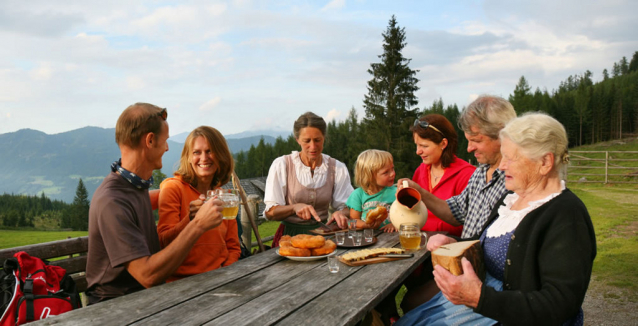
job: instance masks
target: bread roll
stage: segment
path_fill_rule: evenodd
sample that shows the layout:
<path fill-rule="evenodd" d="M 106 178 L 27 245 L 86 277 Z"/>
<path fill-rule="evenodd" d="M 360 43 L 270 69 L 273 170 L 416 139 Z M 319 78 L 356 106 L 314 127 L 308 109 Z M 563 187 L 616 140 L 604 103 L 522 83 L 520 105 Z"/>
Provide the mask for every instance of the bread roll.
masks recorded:
<path fill-rule="evenodd" d="M 371 210 L 367 212 L 366 216 L 366 220 L 365 222 L 372 225 L 373 224 L 378 220 L 384 220 L 387 218 L 388 214 L 387 208 L 383 206 L 377 206 L 376 208 Z"/>
<path fill-rule="evenodd" d="M 453 274 L 457 276 L 463 274 L 463 270 L 461 261 L 463 257 L 469 260 L 480 279 L 484 280 L 485 276 L 482 247 L 479 240 L 475 240 L 473 241 L 463 241 L 444 245 L 438 248 L 431 253 L 432 261 L 433 266 L 440 265 L 445 268 Z"/>

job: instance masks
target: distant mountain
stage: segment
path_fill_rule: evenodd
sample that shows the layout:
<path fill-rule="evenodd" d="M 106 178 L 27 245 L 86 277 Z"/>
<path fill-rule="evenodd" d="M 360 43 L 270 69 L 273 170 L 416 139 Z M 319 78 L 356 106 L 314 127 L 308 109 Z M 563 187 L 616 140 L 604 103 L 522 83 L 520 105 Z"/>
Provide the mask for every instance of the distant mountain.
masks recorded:
<path fill-rule="evenodd" d="M 43 192 L 50 198 L 72 203 L 79 178 L 82 178 L 90 197 L 110 170 L 110 164 L 121 156 L 115 140 L 115 130 L 95 127 L 86 127 L 80 129 L 52 135 L 30 129 L 25 129 L 0 135 L 0 193 L 38 195 Z M 178 164 L 184 143 L 175 142 L 172 137 L 168 141 L 169 151 L 164 154 L 162 172 L 171 177 Z M 261 137 L 256 136 L 247 138 L 227 139 L 232 152 L 247 151 L 251 145 L 257 145 Z M 271 136 L 264 136 L 264 140 L 269 143 L 274 143 L 275 139 Z"/>
<path fill-rule="evenodd" d="M 232 139 L 241 139 L 257 137 L 257 143 L 259 139 L 262 135 L 267 143 L 274 143 L 274 140 L 278 137 L 282 137 L 283 139 L 287 139 L 287 137 L 293 133 L 289 131 L 263 130 L 256 131 L 245 131 L 240 133 L 224 135 L 224 136 L 228 141 L 230 146 Z M 175 135 L 171 135 L 170 140 L 180 143 L 184 143 L 186 139 L 190 132 L 186 132 Z M 238 147 L 232 152 L 237 152 L 240 150 L 247 150 L 250 146 L 248 148 Z"/>

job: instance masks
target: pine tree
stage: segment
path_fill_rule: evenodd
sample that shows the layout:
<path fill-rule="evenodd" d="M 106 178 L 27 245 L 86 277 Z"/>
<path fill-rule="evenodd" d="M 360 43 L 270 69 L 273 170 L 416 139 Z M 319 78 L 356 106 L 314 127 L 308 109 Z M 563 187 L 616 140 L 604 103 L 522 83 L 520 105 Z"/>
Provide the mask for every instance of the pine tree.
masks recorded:
<path fill-rule="evenodd" d="M 625 56 L 624 55 L 619 64 L 619 66 L 621 75 L 625 75 L 628 73 L 629 69 L 629 64 Z"/>
<path fill-rule="evenodd" d="M 528 83 L 524 76 L 521 76 L 517 85 L 514 90 L 514 94 L 509 96 L 509 100 L 515 109 L 517 116 L 524 112 L 530 111 L 534 109 L 531 104 L 533 99 L 531 91 L 531 87 Z"/>
<path fill-rule="evenodd" d="M 89 206 L 88 193 L 83 183 L 81 178 L 76 189 L 76 194 L 73 202 L 67 211 L 66 217 L 62 219 L 62 228 L 70 228 L 74 230 L 80 230 L 84 231 L 88 230 L 88 222 Z"/>
<path fill-rule="evenodd" d="M 412 70 L 409 66 L 411 59 L 403 57 L 402 50 L 407 46 L 405 29 L 398 26 L 396 19 L 393 15 L 386 30 L 382 35 L 384 40 L 383 47 L 384 53 L 379 56 L 381 63 L 373 63 L 368 71 L 373 77 L 367 84 L 368 93 L 364 99 L 365 116 L 364 121 L 367 127 L 366 134 L 368 138 L 366 142 L 370 147 L 388 151 L 393 154 L 397 177 L 410 176 L 414 168 L 414 146 L 412 137 L 408 130 L 411 124 L 417 116 L 417 108 L 412 109 L 419 103 L 415 93 L 419 88 L 417 84 L 419 80 L 415 77 L 418 70 Z"/>
<path fill-rule="evenodd" d="M 159 189 L 159 187 L 161 183 L 165 178 L 166 180 L 166 176 L 159 168 L 158 170 L 154 170 L 152 174 L 153 180 L 153 185 L 149 188 L 152 189 Z"/>
<path fill-rule="evenodd" d="M 628 71 L 629 72 L 631 73 L 632 72 L 638 71 L 638 51 L 636 51 L 633 55 L 633 56 L 629 64 Z"/>

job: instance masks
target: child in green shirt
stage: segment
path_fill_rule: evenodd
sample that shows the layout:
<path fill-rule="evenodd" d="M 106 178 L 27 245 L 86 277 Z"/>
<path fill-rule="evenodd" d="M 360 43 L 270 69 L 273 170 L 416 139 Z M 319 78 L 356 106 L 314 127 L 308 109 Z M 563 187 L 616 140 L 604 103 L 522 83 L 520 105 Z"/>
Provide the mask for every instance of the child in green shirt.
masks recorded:
<path fill-rule="evenodd" d="M 365 227 L 366 216 L 367 212 L 374 209 L 378 206 L 384 206 L 389 210 L 396 197 L 396 187 L 394 184 L 395 174 L 393 160 L 393 156 L 388 152 L 374 149 L 362 152 L 358 157 L 355 169 L 355 183 L 358 187 L 349 197 L 346 204 L 350 209 L 350 217 L 353 219 L 358 219 L 357 228 Z M 395 232 L 396 230 L 388 218 L 379 225 L 384 232 Z"/>

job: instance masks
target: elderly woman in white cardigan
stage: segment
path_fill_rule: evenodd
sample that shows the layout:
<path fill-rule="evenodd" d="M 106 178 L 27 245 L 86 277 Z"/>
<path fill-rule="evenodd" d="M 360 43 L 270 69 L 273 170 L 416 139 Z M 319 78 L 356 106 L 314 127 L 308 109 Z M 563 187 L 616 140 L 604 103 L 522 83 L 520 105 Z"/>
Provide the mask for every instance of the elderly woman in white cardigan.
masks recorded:
<path fill-rule="evenodd" d="M 531 113 L 513 120 L 500 132 L 502 158 L 499 169 L 505 171 L 507 194 L 497 203 L 479 237 L 484 250 L 485 267 L 487 274 L 485 281 L 479 280 L 468 260 L 462 259 L 464 274 L 456 277 L 440 266 L 436 266 L 433 273 L 440 292 L 431 300 L 405 315 L 396 325 L 492 325 L 498 323 L 505 325 L 583 325 L 583 315 L 581 307 L 589 283 L 596 247 L 594 230 L 586 207 L 578 197 L 565 187 L 566 165 L 568 161 L 567 138 L 564 127 L 552 117 L 539 113 Z M 439 235 L 431 238 L 427 246 L 430 251 L 442 245 L 458 240 Z"/>

